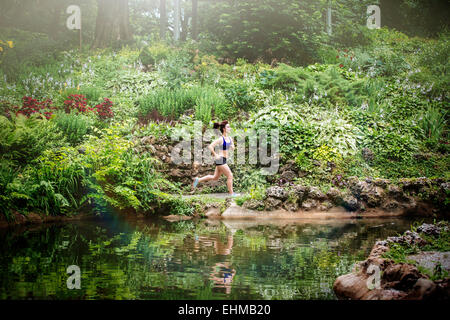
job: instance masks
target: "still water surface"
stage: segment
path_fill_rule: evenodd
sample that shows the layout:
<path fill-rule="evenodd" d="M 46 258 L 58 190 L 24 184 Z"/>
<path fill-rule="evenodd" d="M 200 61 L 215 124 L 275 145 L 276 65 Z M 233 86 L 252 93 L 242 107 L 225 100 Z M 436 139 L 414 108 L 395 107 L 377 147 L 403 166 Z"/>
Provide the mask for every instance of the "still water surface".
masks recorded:
<path fill-rule="evenodd" d="M 332 289 L 333 282 L 338 276 L 349 272 L 355 262 L 366 258 L 376 240 L 395 235 L 408 229 L 413 221 L 404 219 L 326 220 L 271 221 L 192 221 L 170 222 L 163 220 L 130 220 L 112 216 L 102 221 L 86 221 L 7 229 L 0 229 L 1 252 L 0 257 L 0 299 L 270 299 L 336 299 Z M 67 268 L 71 265 L 78 265 L 81 271 L 81 289 L 67 289 Z"/>

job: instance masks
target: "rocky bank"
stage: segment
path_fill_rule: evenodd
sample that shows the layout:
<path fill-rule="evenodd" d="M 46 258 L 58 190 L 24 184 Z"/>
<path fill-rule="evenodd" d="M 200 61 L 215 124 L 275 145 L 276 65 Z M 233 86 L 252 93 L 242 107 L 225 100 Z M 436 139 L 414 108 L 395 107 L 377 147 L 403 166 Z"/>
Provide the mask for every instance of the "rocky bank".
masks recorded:
<path fill-rule="evenodd" d="M 424 224 L 417 228 L 417 232 L 408 231 L 399 237 L 390 237 L 386 240 L 377 242 L 372 249 L 368 258 L 362 262 L 356 264 L 352 273 L 338 277 L 333 286 L 334 291 L 339 299 L 366 300 L 450 300 L 450 280 L 448 276 L 439 280 L 431 280 L 429 275 L 420 272 L 418 265 L 424 268 L 434 275 L 438 268 L 450 272 L 450 252 L 434 252 L 421 251 L 416 254 L 408 256 L 407 259 L 417 262 L 415 264 L 403 263 L 395 263 L 389 259 L 383 258 L 383 254 L 389 250 L 392 243 L 400 243 L 410 246 L 416 245 L 420 248 L 426 245 L 427 241 L 422 238 L 423 234 L 437 238 L 441 232 L 448 231 L 448 224 L 440 223 L 436 225 Z M 377 284 L 376 275 L 380 276 Z"/>

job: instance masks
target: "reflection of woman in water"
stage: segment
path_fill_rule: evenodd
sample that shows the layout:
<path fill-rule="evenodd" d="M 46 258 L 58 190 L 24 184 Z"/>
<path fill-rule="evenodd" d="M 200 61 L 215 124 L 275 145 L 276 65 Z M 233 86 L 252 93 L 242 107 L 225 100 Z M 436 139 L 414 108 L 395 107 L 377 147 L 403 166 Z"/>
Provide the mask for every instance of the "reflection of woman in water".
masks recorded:
<path fill-rule="evenodd" d="M 230 295 L 231 291 L 231 284 L 236 273 L 235 269 L 231 268 L 230 262 L 226 261 L 224 262 L 218 262 L 211 268 L 213 269 L 210 275 L 210 279 L 214 281 L 216 288 L 225 288 L 225 293 Z M 226 245 L 221 242 L 220 239 L 215 240 L 214 244 L 216 255 L 224 255 L 226 256 L 231 254 L 233 243 L 233 235 L 229 235 L 227 238 L 227 243 Z M 219 276 L 216 276 L 218 272 Z"/>
<path fill-rule="evenodd" d="M 214 286 L 217 288 L 225 288 L 225 293 L 230 295 L 231 291 L 231 284 L 236 273 L 235 269 L 232 269 L 229 264 L 229 262 L 225 262 L 223 263 L 217 263 L 211 268 L 213 269 L 211 275 L 210 279 L 214 281 Z M 216 273 L 219 273 L 219 277 L 215 276 Z M 218 270 L 216 269 L 221 268 Z"/>

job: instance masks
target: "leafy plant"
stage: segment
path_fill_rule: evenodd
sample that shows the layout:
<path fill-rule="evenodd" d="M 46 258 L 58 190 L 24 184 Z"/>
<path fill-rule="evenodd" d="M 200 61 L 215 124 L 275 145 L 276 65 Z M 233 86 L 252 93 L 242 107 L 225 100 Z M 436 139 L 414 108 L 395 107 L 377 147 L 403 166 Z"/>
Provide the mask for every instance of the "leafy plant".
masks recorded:
<path fill-rule="evenodd" d="M 109 98 L 104 98 L 104 102 L 95 106 L 98 117 L 102 120 L 110 119 L 110 118 L 114 117 L 114 114 L 111 108 L 113 106 L 113 102 L 108 99 Z"/>
<path fill-rule="evenodd" d="M 55 124 L 44 119 L 39 119 L 37 115 L 33 115 L 28 118 L 21 114 L 16 115 L 12 114 L 10 121 L 6 117 L 0 116 L 0 150 L 3 158 L 14 160 L 21 164 L 25 164 L 31 160 L 39 156 L 44 150 L 64 146 L 66 143 L 65 137 Z"/>
<path fill-rule="evenodd" d="M 446 117 L 447 111 L 442 111 L 437 108 L 430 106 L 426 111 L 422 113 L 419 119 L 419 125 L 422 129 L 426 136 L 428 143 L 433 147 L 437 145 L 441 137 L 443 137 L 446 131 L 447 127 Z"/>
<path fill-rule="evenodd" d="M 93 120 L 89 117 L 83 114 L 74 112 L 68 114 L 63 112 L 58 112 L 53 120 L 61 131 L 63 132 L 67 140 L 72 146 L 76 146 L 78 144 L 83 141 L 84 136 L 89 133 L 92 128 Z"/>
<path fill-rule="evenodd" d="M 72 110 L 77 111 L 81 113 L 85 113 L 91 111 L 93 111 L 93 108 L 87 106 L 87 102 L 85 96 L 78 94 L 71 94 L 64 102 L 64 109 L 66 113 L 70 113 Z"/>

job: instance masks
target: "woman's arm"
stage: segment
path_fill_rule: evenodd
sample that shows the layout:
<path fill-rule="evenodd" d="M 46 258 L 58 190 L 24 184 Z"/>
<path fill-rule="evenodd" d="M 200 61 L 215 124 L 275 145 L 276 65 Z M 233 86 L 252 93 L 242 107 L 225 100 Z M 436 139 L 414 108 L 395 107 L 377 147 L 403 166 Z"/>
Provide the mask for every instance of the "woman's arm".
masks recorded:
<path fill-rule="evenodd" d="M 209 145 L 208 148 L 211 152 L 214 157 L 217 158 L 219 156 L 214 150 L 215 146 L 219 143 L 220 143 L 221 139 L 219 138 L 218 138 Z"/>
<path fill-rule="evenodd" d="M 230 149 L 233 150 L 235 149 L 234 143 L 234 139 L 231 137 L 230 136 L 231 142 Z"/>

